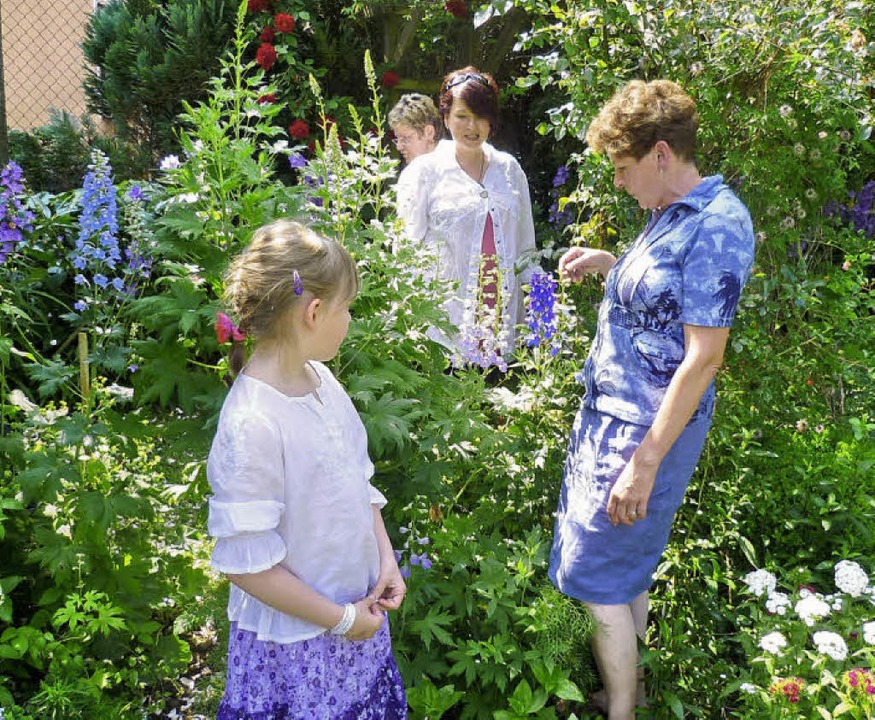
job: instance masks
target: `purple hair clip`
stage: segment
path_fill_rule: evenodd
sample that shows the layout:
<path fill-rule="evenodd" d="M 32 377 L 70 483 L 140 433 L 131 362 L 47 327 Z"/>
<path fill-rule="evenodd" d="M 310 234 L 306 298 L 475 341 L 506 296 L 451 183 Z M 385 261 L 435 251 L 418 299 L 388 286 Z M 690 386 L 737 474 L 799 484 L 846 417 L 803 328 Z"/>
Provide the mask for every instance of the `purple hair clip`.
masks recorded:
<path fill-rule="evenodd" d="M 302 294 L 304 289 L 303 282 L 296 268 L 293 272 L 293 289 L 295 294 L 299 296 Z"/>

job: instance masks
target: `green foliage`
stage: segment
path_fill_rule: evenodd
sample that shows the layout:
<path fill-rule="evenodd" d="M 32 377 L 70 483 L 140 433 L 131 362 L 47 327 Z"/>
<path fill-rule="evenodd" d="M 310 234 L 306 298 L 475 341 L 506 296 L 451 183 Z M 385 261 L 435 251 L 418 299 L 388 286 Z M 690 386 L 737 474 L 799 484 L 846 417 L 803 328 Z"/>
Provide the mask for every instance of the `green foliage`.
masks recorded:
<path fill-rule="evenodd" d="M 102 401 L 89 416 L 60 406 L 21 411 L 0 443 L 3 471 L 0 498 L 2 528 L 0 574 L 0 674 L 11 697 L 39 718 L 107 718 L 126 708 L 129 712 L 147 689 L 184 670 L 191 658 L 187 644 L 174 636 L 168 622 L 181 598 L 197 593 L 205 578 L 193 567 L 183 548 L 188 536 L 184 526 L 173 521 L 177 501 L 167 487 L 180 482 L 187 454 L 181 452 L 168 464 L 178 434 L 188 427 L 181 423 L 157 427 L 132 413 L 120 414 L 111 407 L 111 395 L 101 394 Z"/>
<path fill-rule="evenodd" d="M 90 148 L 97 147 L 109 157 L 118 179 L 144 177 L 150 164 L 149 155 L 136 145 L 127 144 L 98 132 L 93 121 L 85 116 L 79 121 L 67 113 L 51 111 L 49 123 L 28 133 L 14 130 L 10 132 L 9 145 L 10 158 L 21 166 L 30 189 L 35 192 L 63 193 L 79 187 L 88 165 Z"/>
<path fill-rule="evenodd" d="M 90 16 L 83 48 L 89 71 L 85 88 L 90 110 L 111 120 L 119 137 L 147 147 L 153 158 L 176 147 L 174 132 L 177 115 L 182 111 L 182 99 L 194 101 L 203 96 L 206 81 L 218 71 L 218 61 L 227 45 L 236 7 L 230 0 L 175 0 L 160 4 L 122 0 L 115 0 Z"/>
<path fill-rule="evenodd" d="M 153 278 L 130 308 L 97 325 L 112 328 L 90 354 L 97 375 L 93 406 L 33 405 L 21 393 L 76 401 L 74 287 L 67 259 L 79 231 L 80 193 L 30 195 L 36 227 L 0 270 L 0 703 L 9 717 L 112 718 L 160 705 L 190 657 L 187 643 L 201 623 L 220 618 L 224 589 L 211 591 L 207 609 L 190 598 L 202 592 L 206 486 L 202 469 L 212 421 L 224 396 L 225 361 L 213 329 L 228 260 L 262 223 L 293 216 L 342 241 L 357 259 L 363 280 L 348 338 L 333 366 L 367 425 L 377 484 L 391 500 L 384 515 L 410 575 L 408 598 L 393 623 L 393 636 L 414 717 L 555 717 L 574 709 L 595 682 L 588 653 L 589 617 L 547 583 L 545 567 L 569 427 L 582 389 L 573 378 L 585 358 L 601 288 L 597 282 L 560 291 L 560 353 L 521 349 L 505 377 L 447 368 L 447 359 L 426 331 L 447 321 L 438 307 L 443 288 L 424 282 L 415 271 L 430 260 L 401 237 L 390 190 L 398 165 L 380 139 L 392 95 L 377 88 L 382 70 L 398 67 L 410 78 L 435 80 L 456 63 L 452 39 L 491 52 L 524 10 L 533 25 L 502 73 L 531 62 L 509 97 L 520 111 L 509 136 L 543 122 L 537 161 L 523 159 L 533 185 L 551 183 L 538 169 L 568 162 L 578 187 L 563 184 L 556 199 L 578 214 L 568 239 L 621 249 L 641 229 L 641 212 L 616 196 L 606 164 L 583 150 L 580 136 L 596 107 L 630 77 L 672 76 L 695 94 L 702 117 L 701 167 L 729 178 L 754 212 L 759 256 L 730 339 L 713 430 L 656 579 L 645 664 L 651 706 L 656 717 L 759 717 L 739 685 L 753 649 L 745 637 L 768 621 L 739 593 L 739 580 L 753 567 L 803 567 L 799 580 L 823 583 L 824 562 L 870 555 L 875 536 L 875 508 L 867 482 L 875 462 L 872 239 L 820 211 L 831 199 L 844 205 L 871 175 L 871 50 L 856 41 L 875 32 L 860 4 L 700 3 L 568 3 L 527 0 L 470 4 L 467 19 L 455 19 L 438 3 L 352 3 L 281 0 L 274 9 L 295 14 L 297 31 L 277 44 L 280 60 L 267 74 L 252 63 L 258 33 L 273 17 L 238 8 L 237 29 L 226 55 L 216 48 L 201 101 L 177 89 L 179 158 L 166 160 L 156 182 L 143 186 L 148 202 L 139 228 L 123 219 L 122 237 L 155 237 Z M 155 18 L 124 27 L 146 49 L 133 61 L 128 46 L 108 61 L 153 69 L 131 81 L 132 129 L 171 138 L 156 77 L 180 66 L 157 61 L 169 10 L 130 0 L 95 15 L 107 48 L 121 18 Z M 71 121 L 62 119 L 46 145 L 27 144 L 35 173 L 71 167 L 82 152 Z M 103 386 L 119 376 L 120 360 L 140 365 L 132 377 L 138 409 L 115 410 Z M 313 149 L 290 145 L 282 125 L 300 116 L 317 128 Z M 359 64 L 360 49 L 379 45 L 378 20 L 389 19 L 385 42 L 399 50 Z M 555 254 L 553 231 L 538 229 L 546 265 Z M 172 24 L 182 36 L 197 25 L 178 14 Z M 133 107 L 156 90 L 155 111 Z M 284 102 L 259 103 L 273 92 Z"/>

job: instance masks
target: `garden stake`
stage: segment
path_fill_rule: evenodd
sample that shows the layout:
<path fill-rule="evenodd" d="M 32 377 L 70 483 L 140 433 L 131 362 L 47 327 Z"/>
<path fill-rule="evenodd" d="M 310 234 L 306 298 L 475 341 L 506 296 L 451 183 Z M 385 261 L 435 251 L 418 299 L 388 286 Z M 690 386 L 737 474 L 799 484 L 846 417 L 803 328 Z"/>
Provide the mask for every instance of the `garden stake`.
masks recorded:
<path fill-rule="evenodd" d="M 78 353 L 80 376 L 80 388 L 84 398 L 90 397 L 90 370 L 88 360 L 88 342 L 86 333 L 80 332 L 78 335 Z"/>

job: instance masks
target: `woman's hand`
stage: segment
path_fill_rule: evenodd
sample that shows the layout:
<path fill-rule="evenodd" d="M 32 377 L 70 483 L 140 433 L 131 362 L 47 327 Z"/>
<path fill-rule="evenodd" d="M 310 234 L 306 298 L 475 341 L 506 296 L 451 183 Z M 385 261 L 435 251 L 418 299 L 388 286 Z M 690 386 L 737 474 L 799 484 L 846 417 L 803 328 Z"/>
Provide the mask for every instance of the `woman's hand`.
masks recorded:
<path fill-rule="evenodd" d="M 376 585 L 368 596 L 384 610 L 395 610 L 399 608 L 406 593 L 406 585 L 392 553 L 381 565 L 381 570 Z"/>
<path fill-rule="evenodd" d="M 659 464 L 647 463 L 640 460 L 633 454 L 632 458 L 623 470 L 612 488 L 607 505 L 607 512 L 611 522 L 615 526 L 621 523 L 630 526 L 635 522 L 646 518 L 649 498 L 653 488 Z"/>
<path fill-rule="evenodd" d="M 616 262 L 616 257 L 607 251 L 585 247 L 577 246 L 571 248 L 564 253 L 559 262 L 560 277 L 579 282 L 586 274 L 597 273 L 605 277 Z"/>
<path fill-rule="evenodd" d="M 376 603 L 369 596 L 353 604 L 356 611 L 355 620 L 351 628 L 345 637 L 351 640 L 365 640 L 371 638 L 381 627 L 385 619 L 385 614 Z"/>

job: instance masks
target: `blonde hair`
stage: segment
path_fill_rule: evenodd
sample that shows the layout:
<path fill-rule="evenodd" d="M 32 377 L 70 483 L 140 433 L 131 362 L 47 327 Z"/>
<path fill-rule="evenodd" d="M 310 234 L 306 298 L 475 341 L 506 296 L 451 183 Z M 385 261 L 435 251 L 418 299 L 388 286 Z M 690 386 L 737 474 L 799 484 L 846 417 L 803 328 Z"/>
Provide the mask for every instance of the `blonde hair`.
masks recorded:
<path fill-rule="evenodd" d="M 428 96 L 417 93 L 409 93 L 402 96 L 388 114 L 388 122 L 391 128 L 395 128 L 401 124 L 408 125 L 420 135 L 427 126 L 432 126 L 435 131 L 434 140 L 439 140 L 443 133 L 443 125 L 441 117 L 433 102 Z"/>
<path fill-rule="evenodd" d="M 681 161 L 691 162 L 695 161 L 696 141 L 699 119 L 694 100 L 677 84 L 668 80 L 655 80 L 648 82 L 635 80 L 620 88 L 601 110 L 591 124 L 586 135 L 586 141 L 595 152 L 608 154 L 617 157 L 631 157 L 638 161 L 647 154 L 659 140 L 665 141 Z"/>
<path fill-rule="evenodd" d="M 337 242 L 321 236 L 302 224 L 282 218 L 256 230 L 249 245 L 233 260 L 225 274 L 224 302 L 236 319 L 240 330 L 255 341 L 273 337 L 279 321 L 300 298 L 318 298 L 328 301 L 336 300 L 351 301 L 359 291 L 359 276 L 355 262 L 347 250 Z M 242 367 L 243 349 L 235 343 L 230 360 L 232 373 L 236 375 Z"/>

